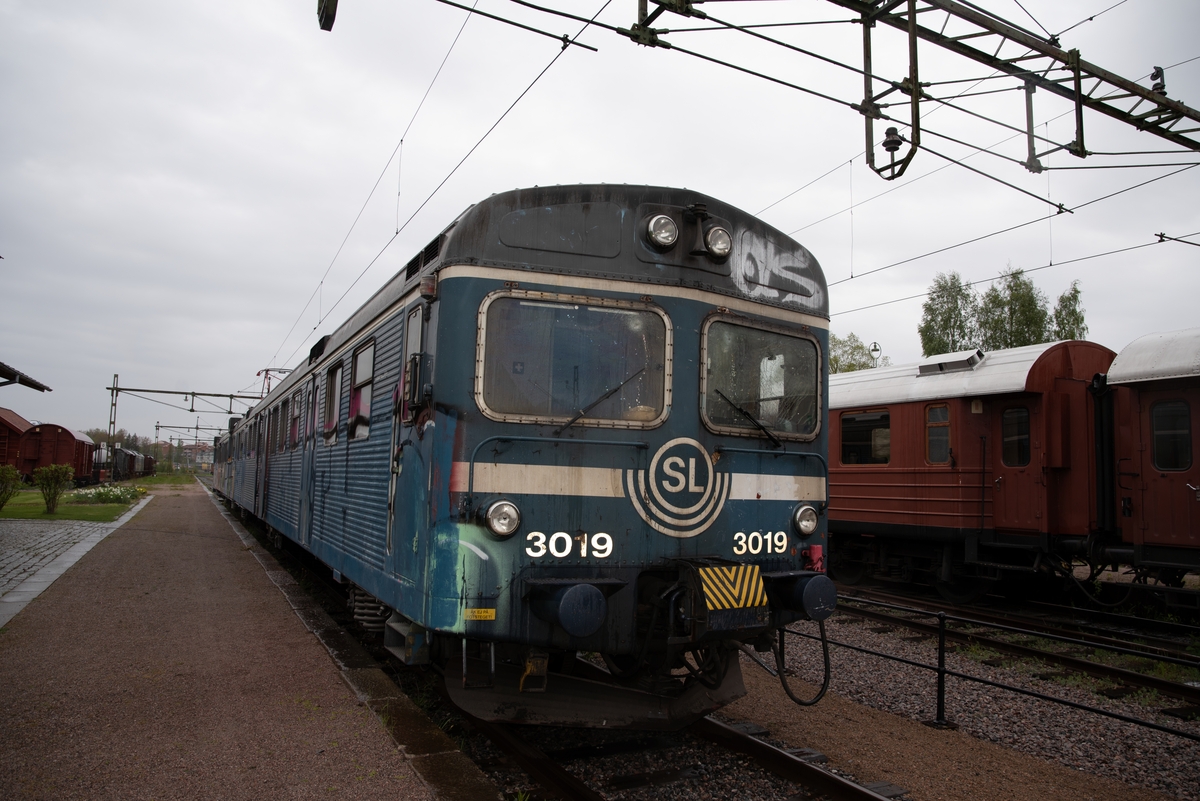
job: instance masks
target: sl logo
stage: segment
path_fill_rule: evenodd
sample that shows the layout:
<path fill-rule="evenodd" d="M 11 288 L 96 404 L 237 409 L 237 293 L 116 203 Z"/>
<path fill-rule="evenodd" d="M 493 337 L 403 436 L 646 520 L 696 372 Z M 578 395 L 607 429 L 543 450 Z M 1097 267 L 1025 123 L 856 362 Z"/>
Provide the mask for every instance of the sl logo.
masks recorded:
<path fill-rule="evenodd" d="M 710 527 L 722 510 L 729 493 L 730 477 L 728 473 L 716 473 L 711 458 L 700 443 L 690 438 L 676 438 L 664 444 L 653 456 L 648 470 L 626 469 L 625 481 L 626 490 L 636 511 L 645 522 L 659 532 L 672 537 L 686 538 L 698 535 Z"/>

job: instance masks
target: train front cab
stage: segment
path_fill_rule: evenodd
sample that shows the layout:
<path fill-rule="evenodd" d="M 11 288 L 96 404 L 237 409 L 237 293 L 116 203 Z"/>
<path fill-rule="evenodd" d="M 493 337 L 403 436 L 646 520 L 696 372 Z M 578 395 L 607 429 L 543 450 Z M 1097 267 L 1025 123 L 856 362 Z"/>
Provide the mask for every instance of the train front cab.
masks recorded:
<path fill-rule="evenodd" d="M 1093 453 L 1095 430 L 1090 380 L 1110 364 L 1113 352 L 1089 342 L 1063 342 L 990 352 L 972 351 L 931 357 L 917 365 L 880 368 L 831 376 L 831 557 L 833 576 L 852 583 L 867 575 L 904 582 L 932 582 L 946 597 L 961 601 L 983 590 L 987 579 L 1038 572 L 1049 555 L 1061 549 L 1079 550 L 1100 525 Z"/>
<path fill-rule="evenodd" d="M 736 643 L 767 645 L 775 629 L 795 620 L 827 616 L 836 601 L 823 571 L 825 478 L 824 281 L 811 255 L 776 232 L 734 228 L 739 245 L 728 266 L 714 266 L 694 251 L 665 255 L 648 247 L 639 226 L 645 214 L 618 215 L 612 202 L 572 203 L 546 189 L 547 198 L 501 196 L 450 232 L 427 304 L 408 311 L 411 326 L 425 320 L 423 343 L 406 347 L 394 440 L 401 448 L 394 498 L 399 573 L 424 569 L 411 588 L 425 593 L 424 607 L 395 606 L 406 621 L 390 627 L 393 647 L 406 659 L 442 661 L 455 702 L 480 717 L 548 723 L 674 728 L 742 694 Z M 555 216 L 582 221 L 592 216 L 590 248 L 639 259 L 566 258 L 545 230 L 555 230 Z M 793 297 L 793 308 L 741 298 L 719 274 L 737 273 L 753 247 L 762 250 L 758 294 L 772 300 Z M 703 219 L 660 200 L 654 211 L 673 215 L 686 243 L 700 242 Z M 723 360 L 729 378 L 740 368 L 741 383 L 715 383 L 713 365 Z M 790 287 L 813 284 L 806 296 L 788 295 L 769 286 L 785 280 Z M 576 653 L 602 654 L 609 672 L 600 674 Z M 670 280 L 646 283 L 646 263 Z M 421 509 L 430 509 L 428 538 L 422 532 Z M 432 485 L 409 483 L 430 470 Z M 710 213 L 745 223 L 709 204 Z"/>
<path fill-rule="evenodd" d="M 1115 561 L 1132 564 L 1140 579 L 1181 587 L 1185 573 L 1200 570 L 1200 458 L 1196 436 L 1200 428 L 1200 327 L 1175 332 L 1151 334 L 1136 340 L 1119 353 L 1103 381 L 1112 395 L 1115 445 L 1115 462 L 1112 476 L 1115 519 L 1121 541 L 1112 555 Z"/>
<path fill-rule="evenodd" d="M 827 309 L 825 281 L 814 258 L 796 243 L 751 217 L 692 192 L 642 187 L 546 187 L 496 195 L 465 213 L 325 341 L 234 429 L 231 445 L 234 501 L 325 562 L 360 597 L 392 610 L 384 641 L 403 661 L 442 669 L 457 703 L 482 718 L 539 722 L 674 729 L 742 694 L 737 644 L 770 647 L 773 631 L 794 620 L 825 618 L 836 604 L 832 585 L 824 575 Z M 679 235 L 678 249 L 650 247 L 647 222 L 671 217 Z M 723 224 L 726 257 L 713 260 L 703 244 Z M 604 672 L 576 654 L 594 654 L 609 667 Z M 724 373 L 707 368 L 709 358 L 722 361 Z"/>

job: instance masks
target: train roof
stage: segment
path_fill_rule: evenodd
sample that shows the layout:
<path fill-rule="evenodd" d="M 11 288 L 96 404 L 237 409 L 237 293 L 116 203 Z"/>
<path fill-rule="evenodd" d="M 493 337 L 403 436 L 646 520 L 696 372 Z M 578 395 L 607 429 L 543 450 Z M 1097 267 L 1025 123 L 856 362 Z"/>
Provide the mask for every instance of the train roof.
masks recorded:
<path fill-rule="evenodd" d="M 1150 334 L 1135 340 L 1124 348 L 1113 362 L 1107 376 L 1107 384 L 1112 385 L 1200 376 L 1200 327 L 1176 331 Z"/>
<path fill-rule="evenodd" d="M 0 420 L 10 428 L 22 433 L 34 425 L 30 421 L 13 411 L 6 408 L 0 408 Z"/>
<path fill-rule="evenodd" d="M 988 352 L 972 350 L 934 356 L 913 364 L 890 366 L 830 375 L 830 409 L 861 408 L 885 404 L 1028 392 L 1052 391 L 1056 377 L 1090 381 L 1094 375 L 1107 369 L 1113 358 L 1114 352 L 1097 344 L 1083 341 L 1063 341 Z"/>
<path fill-rule="evenodd" d="M 618 184 L 587 184 L 538 187 L 500 192 L 469 207 L 379 289 L 335 331 L 315 344 L 308 358 L 247 413 L 238 426 L 291 391 L 326 357 L 335 353 L 419 284 L 423 276 L 435 273 L 444 265 L 469 264 L 490 267 L 579 274 L 605 278 L 646 281 L 651 284 L 686 285 L 794 310 L 828 320 L 828 288 L 820 264 L 808 250 L 783 233 L 738 208 L 693 190 Z M 681 213 L 696 208 L 731 225 L 735 249 L 721 265 L 694 255 L 686 248 L 677 248 L 676 255 L 657 253 L 640 243 L 635 230 L 644 215 L 674 210 Z M 614 258 L 623 251 L 637 256 L 637 273 L 626 268 L 629 261 Z M 550 231 L 570 230 L 569 236 L 545 236 Z"/>

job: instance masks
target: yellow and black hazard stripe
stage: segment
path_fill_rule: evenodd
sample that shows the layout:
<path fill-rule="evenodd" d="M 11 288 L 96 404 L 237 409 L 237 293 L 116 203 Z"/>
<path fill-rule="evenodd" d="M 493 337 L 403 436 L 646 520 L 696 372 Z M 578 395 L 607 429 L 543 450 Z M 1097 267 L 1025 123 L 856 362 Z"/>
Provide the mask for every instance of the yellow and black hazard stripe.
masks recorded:
<path fill-rule="evenodd" d="M 711 611 L 766 606 L 768 602 L 759 567 L 755 565 L 737 565 L 733 566 L 707 567 L 698 569 L 704 592 L 707 609 Z"/>

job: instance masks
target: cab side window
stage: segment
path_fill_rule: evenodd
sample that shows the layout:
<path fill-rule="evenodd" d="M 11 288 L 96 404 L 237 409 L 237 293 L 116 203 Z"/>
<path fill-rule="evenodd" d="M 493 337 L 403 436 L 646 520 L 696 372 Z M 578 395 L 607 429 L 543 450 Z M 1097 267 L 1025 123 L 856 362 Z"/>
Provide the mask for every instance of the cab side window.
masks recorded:
<path fill-rule="evenodd" d="M 1189 469 L 1192 464 L 1192 445 L 1189 404 L 1182 400 L 1156 402 L 1151 408 L 1150 417 L 1152 441 L 1152 459 L 1154 467 L 1163 471 L 1180 471 Z"/>
<path fill-rule="evenodd" d="M 926 407 L 926 459 L 929 464 L 948 464 L 950 460 L 950 414 L 948 405 L 943 404 Z"/>

